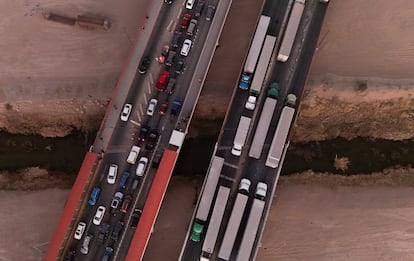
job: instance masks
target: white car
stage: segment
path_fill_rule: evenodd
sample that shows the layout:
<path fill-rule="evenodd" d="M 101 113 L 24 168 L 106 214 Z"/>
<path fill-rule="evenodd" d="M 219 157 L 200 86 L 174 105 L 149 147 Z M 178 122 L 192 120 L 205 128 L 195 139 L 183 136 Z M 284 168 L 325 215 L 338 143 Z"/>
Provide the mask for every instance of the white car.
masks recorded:
<path fill-rule="evenodd" d="M 191 9 L 193 8 L 195 1 L 196 0 L 187 0 L 186 5 L 186 9 L 192 10 Z"/>
<path fill-rule="evenodd" d="M 106 209 L 107 208 L 103 206 L 99 206 L 97 210 L 93 219 L 93 224 L 97 225 L 101 225 L 100 224 L 104 216 Z"/>
<path fill-rule="evenodd" d="M 146 157 L 141 157 L 139 160 L 138 165 L 136 171 L 136 175 L 139 176 L 143 176 L 144 173 L 148 162 L 148 158 Z"/>
<path fill-rule="evenodd" d="M 84 222 L 79 222 L 79 223 L 75 231 L 74 235 L 74 239 L 80 240 L 81 239 L 86 227 L 86 223 Z"/>
<path fill-rule="evenodd" d="M 116 180 L 118 167 L 116 164 L 111 164 L 108 172 L 107 180 L 108 184 L 114 184 Z"/>
<path fill-rule="evenodd" d="M 249 189 L 251 184 L 251 181 L 245 178 L 243 178 L 240 183 L 239 187 L 239 191 L 247 193 L 249 193 Z"/>
<path fill-rule="evenodd" d="M 253 110 L 255 109 L 256 99 L 257 99 L 256 97 L 251 95 L 252 96 L 249 96 L 247 101 L 245 105 L 245 108 L 248 110 Z"/>
<path fill-rule="evenodd" d="M 188 54 L 190 50 L 192 42 L 190 39 L 186 39 L 183 43 L 180 53 L 180 54 L 184 56 L 188 56 Z"/>
<path fill-rule="evenodd" d="M 146 112 L 148 116 L 153 116 L 154 112 L 155 112 L 158 101 L 157 99 L 151 99 L 148 106 L 147 111 L 148 112 Z"/>
<path fill-rule="evenodd" d="M 140 151 L 140 147 L 134 145 L 131 149 L 129 154 L 127 158 L 127 163 L 131 164 L 135 164 L 137 158 Z"/>
<path fill-rule="evenodd" d="M 130 104 L 125 104 L 121 113 L 121 117 L 120 115 L 121 120 L 125 122 L 129 120 L 128 119 L 132 110 L 132 105 Z"/>

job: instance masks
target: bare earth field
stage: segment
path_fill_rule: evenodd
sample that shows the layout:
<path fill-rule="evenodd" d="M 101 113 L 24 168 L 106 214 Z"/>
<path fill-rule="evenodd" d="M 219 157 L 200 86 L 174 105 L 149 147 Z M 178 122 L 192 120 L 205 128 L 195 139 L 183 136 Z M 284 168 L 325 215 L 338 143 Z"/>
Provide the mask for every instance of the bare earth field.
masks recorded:
<path fill-rule="evenodd" d="M 342 186 L 329 187 L 321 185 L 286 184 L 282 182 L 276 194 L 276 200 L 270 213 L 262 239 L 262 246 L 257 256 L 257 261 L 293 260 L 414 260 L 414 188 L 401 186 L 370 186 L 366 187 L 354 186 L 350 187 Z"/>
<path fill-rule="evenodd" d="M 66 200 L 70 190 L 54 189 L 47 189 L 39 191 L 0 191 L 0 195 L 2 199 L 0 202 L 0 261 L 40 261 L 44 255 L 64 206 Z"/>
<path fill-rule="evenodd" d="M 77 129 L 97 130 L 105 112 L 106 106 L 117 81 L 138 28 L 145 18 L 146 12 L 147 0 L 136 1 L 126 0 L 119 4 L 109 0 L 95 1 L 76 0 L 70 1 L 24 0 L 0 1 L 0 8 L 5 15 L 0 18 L 0 30 L 2 37 L 0 44 L 0 86 L 0 127 L 12 133 L 36 133 L 46 136 L 64 136 Z M 107 17 L 112 22 L 109 30 L 90 30 L 46 20 L 43 16 L 47 11 L 74 18 L 78 15 L 91 14 Z"/>

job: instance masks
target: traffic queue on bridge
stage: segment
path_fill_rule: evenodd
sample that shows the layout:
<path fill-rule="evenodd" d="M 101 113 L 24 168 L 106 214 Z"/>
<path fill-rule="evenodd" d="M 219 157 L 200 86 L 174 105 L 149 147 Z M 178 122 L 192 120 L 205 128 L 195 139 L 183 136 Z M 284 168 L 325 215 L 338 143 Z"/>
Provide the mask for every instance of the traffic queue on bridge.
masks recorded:
<path fill-rule="evenodd" d="M 242 74 L 237 88 L 242 91 L 248 91 L 248 97 L 244 104 L 245 111 L 241 113 L 235 133 L 231 150 L 230 157 L 241 157 L 250 131 L 253 137 L 252 142 L 249 147 L 248 156 L 255 160 L 260 160 L 268 134 L 273 134 L 273 138 L 264 165 L 274 169 L 278 168 L 288 144 L 288 134 L 294 118 L 296 103 L 296 94 L 290 93 L 282 101 L 282 112 L 274 134 L 269 131 L 278 100 L 281 102 L 279 95 L 283 88 L 288 90 L 287 86 L 281 86 L 276 82 L 271 82 L 267 89 L 263 87 L 270 62 L 274 52 L 279 62 L 286 62 L 290 54 L 306 0 L 294 0 L 293 10 L 287 26 L 281 49 L 275 51 L 277 36 L 267 34 L 268 28 L 271 23 L 271 16 L 261 15 L 245 62 Z M 215 253 L 220 260 L 244 260 L 251 260 L 254 245 L 264 211 L 266 194 L 268 185 L 262 181 L 257 182 L 250 209 L 246 208 L 249 199 L 251 182 L 247 177 L 241 177 L 235 201 L 231 209 L 231 214 L 228 221 L 224 221 L 223 217 L 231 188 L 219 181 L 225 158 L 215 155 L 212 159 L 198 204 L 194 220 L 191 227 L 189 240 L 197 243 L 203 239 L 199 261 L 208 261 L 216 258 Z M 263 109 L 256 114 L 260 115 L 257 125 L 250 115 L 259 107 L 257 105 L 262 89 L 266 89 Z M 247 223 L 243 231 L 240 245 L 235 248 L 235 243 L 242 219 L 245 214 L 247 218 Z M 220 228 L 225 228 L 221 244 L 217 245 Z"/>
<path fill-rule="evenodd" d="M 170 112 L 170 117 L 174 118 L 181 110 L 183 99 L 175 96 L 173 102 L 169 103 L 169 97 L 177 90 L 177 77 L 185 72 L 185 59 L 190 53 L 193 43 L 192 37 L 194 37 L 199 19 L 204 8 L 205 2 L 200 0 L 196 5 L 194 0 L 186 0 L 186 9 L 180 24 L 174 34 L 170 44 L 162 48 L 161 56 L 155 59 L 164 67 L 161 71 L 154 87 L 159 92 L 154 95 L 161 97 L 160 93 L 166 93 L 167 97 L 160 102 L 157 97 L 150 98 L 146 112 L 148 120 L 142 123 L 131 148 L 126 158 L 126 165 L 121 163 L 111 163 L 106 172 L 106 184 L 118 186 L 109 206 L 98 205 L 92 219 L 92 225 L 99 227 L 97 236 L 89 232 L 87 220 L 79 221 L 74 230 L 73 238 L 80 242 L 80 252 L 86 256 L 94 241 L 100 245 L 105 245 L 103 260 L 109 260 L 114 251 L 114 247 L 125 227 L 129 210 L 131 216 L 130 227 L 137 227 L 143 210 L 131 206 L 133 202 L 134 195 L 147 171 L 150 155 L 157 146 L 160 136 L 158 129 L 150 127 L 149 119 L 155 116 L 156 111 L 160 117 L 167 115 L 168 108 Z M 125 103 L 120 114 L 120 121 L 128 123 L 134 109 L 133 103 Z M 103 192 L 100 186 L 95 186 L 89 195 L 88 205 L 94 207 L 98 202 Z M 152 57 L 144 54 L 138 66 L 138 74 L 145 74 L 151 65 Z M 163 154 L 162 151 L 156 151 L 152 163 L 152 167 L 157 168 Z M 206 20 L 210 21 L 214 15 L 215 6 L 209 5 L 206 11 Z M 65 254 L 65 259 L 72 260 L 75 256 L 75 250 L 70 250 Z M 107 215 L 122 217 L 112 225 L 108 221 Z M 166 1 L 168 5 L 174 1 Z"/>

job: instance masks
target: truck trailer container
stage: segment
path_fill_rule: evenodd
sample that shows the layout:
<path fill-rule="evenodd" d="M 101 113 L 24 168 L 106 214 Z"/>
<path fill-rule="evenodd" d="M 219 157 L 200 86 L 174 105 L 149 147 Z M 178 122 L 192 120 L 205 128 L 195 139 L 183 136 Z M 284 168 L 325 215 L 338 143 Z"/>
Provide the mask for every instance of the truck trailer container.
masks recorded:
<path fill-rule="evenodd" d="M 269 150 L 265 165 L 272 168 L 276 168 L 278 167 L 290 128 L 293 118 L 295 111 L 295 109 L 288 106 L 295 106 L 296 98 L 293 94 L 289 94 L 287 100 L 287 104 L 290 105 L 283 108 L 274 136 Z"/>
<path fill-rule="evenodd" d="M 257 26 L 251 46 L 248 53 L 244 67 L 244 71 L 241 77 L 239 87 L 244 90 L 247 90 L 249 87 L 252 75 L 254 72 L 260 53 L 271 18 L 267 16 L 261 15 L 259 22 Z"/>
<path fill-rule="evenodd" d="M 260 56 L 257 67 L 256 72 L 254 75 L 252 83 L 250 87 L 250 95 L 246 103 L 245 108 L 250 110 L 254 110 L 256 105 L 257 97 L 259 96 L 265 77 L 267 70 L 272 54 L 276 41 L 276 37 L 267 35 L 264 44 L 263 49 Z"/>
<path fill-rule="evenodd" d="M 225 233 L 223 239 L 218 255 L 222 259 L 227 261 L 230 260 L 231 253 L 234 245 L 237 234 L 246 205 L 247 204 L 248 196 L 238 192 L 236 199 Z"/>
<path fill-rule="evenodd" d="M 203 242 L 201 258 L 210 258 L 211 254 L 213 253 L 222 220 L 226 205 L 230 191 L 230 188 L 225 187 L 220 185 L 219 189 L 213 210 L 211 218 L 209 222 L 204 242 Z"/>
<path fill-rule="evenodd" d="M 242 149 L 245 143 L 249 128 L 251 120 L 252 119 L 244 116 L 241 116 L 233 144 L 233 149 L 232 147 L 231 153 L 236 156 L 240 156 L 241 154 Z"/>
<path fill-rule="evenodd" d="M 252 253 L 253 247 L 256 237 L 262 215 L 264 209 L 265 203 L 264 201 L 258 199 L 254 199 L 247 223 L 239 249 L 237 256 L 237 261 L 249 261 Z"/>
<path fill-rule="evenodd" d="M 276 99 L 278 95 L 279 85 L 276 83 L 272 83 L 263 107 L 251 145 L 249 152 L 249 156 L 258 159 L 260 158 L 261 154 L 265 141 L 269 128 L 274 112 L 277 103 Z"/>
<path fill-rule="evenodd" d="M 205 222 L 207 221 L 208 216 L 215 192 L 220 175 L 224 162 L 224 158 L 219 157 L 217 156 L 213 156 L 209 169 L 206 179 L 203 192 L 202 191 L 201 197 L 199 201 L 198 208 L 196 214 L 196 219 Z"/>
<path fill-rule="evenodd" d="M 250 87 L 250 94 L 256 96 L 256 98 L 259 94 L 262 87 L 263 83 L 266 73 L 272 54 L 276 41 L 276 37 L 270 35 L 266 35 L 265 41 L 263 47 L 257 66 L 256 72 L 253 78 L 252 83 Z"/>
<path fill-rule="evenodd" d="M 305 5 L 305 0 L 295 0 L 292 10 L 283 39 L 277 58 L 278 61 L 285 62 L 288 60 L 297 32 L 303 12 Z"/>

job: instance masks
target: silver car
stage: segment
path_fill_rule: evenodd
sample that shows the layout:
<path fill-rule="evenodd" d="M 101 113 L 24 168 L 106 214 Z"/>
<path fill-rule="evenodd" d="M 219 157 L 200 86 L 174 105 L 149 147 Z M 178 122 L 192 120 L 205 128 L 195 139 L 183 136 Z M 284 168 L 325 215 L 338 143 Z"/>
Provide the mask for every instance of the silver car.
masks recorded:
<path fill-rule="evenodd" d="M 86 236 L 85 237 L 80 250 L 81 253 L 86 255 L 86 253 L 87 255 L 89 251 L 89 247 L 91 240 L 92 242 L 93 235 L 89 234 Z"/>
<path fill-rule="evenodd" d="M 123 193 L 118 191 L 118 192 L 115 193 L 113 199 L 111 203 L 111 208 L 113 209 L 117 209 L 119 206 L 123 198 Z"/>
<path fill-rule="evenodd" d="M 158 101 L 157 99 L 151 99 L 148 106 L 146 114 L 149 116 L 153 116 L 155 110 L 157 105 Z"/>

